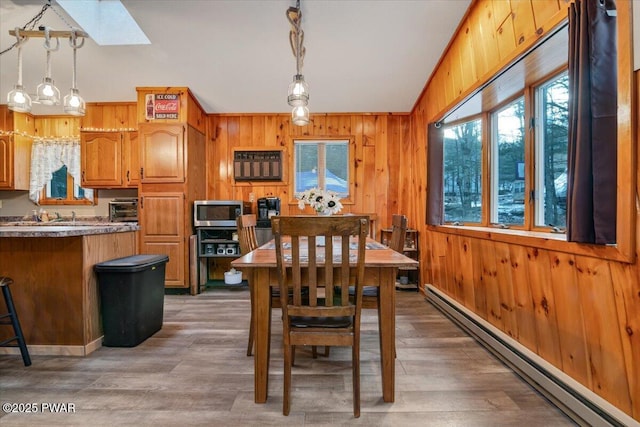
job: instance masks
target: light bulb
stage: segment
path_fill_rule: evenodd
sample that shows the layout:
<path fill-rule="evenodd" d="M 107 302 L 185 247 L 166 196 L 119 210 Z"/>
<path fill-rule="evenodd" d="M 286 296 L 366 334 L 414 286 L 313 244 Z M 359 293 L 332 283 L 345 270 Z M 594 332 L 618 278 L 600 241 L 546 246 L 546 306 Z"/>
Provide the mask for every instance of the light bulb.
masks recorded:
<path fill-rule="evenodd" d="M 295 125 L 302 126 L 309 124 L 309 109 L 305 106 L 298 106 L 293 108 L 292 113 L 292 120 Z"/>
<path fill-rule="evenodd" d="M 13 111 L 20 112 L 30 112 L 32 108 L 32 102 L 30 96 L 26 93 L 21 85 L 15 85 L 13 90 L 8 93 L 7 100 L 7 104 L 9 109 Z"/>
<path fill-rule="evenodd" d="M 309 93 L 308 86 L 304 79 L 304 76 L 297 74 L 295 74 L 292 83 L 290 83 L 288 90 L 288 104 L 293 107 L 304 106 L 308 104 L 309 97 Z"/>
<path fill-rule="evenodd" d="M 76 116 L 85 116 L 85 102 L 79 94 L 79 90 L 72 88 L 69 93 L 69 94 L 65 96 L 63 101 L 65 113 Z"/>
<path fill-rule="evenodd" d="M 60 94 L 59 90 L 55 86 L 53 81 L 50 77 L 45 77 L 42 82 L 37 88 L 37 93 L 36 102 L 46 105 L 57 105 L 60 100 Z"/>
<path fill-rule="evenodd" d="M 13 101 L 16 103 L 24 103 L 25 99 L 23 92 L 15 92 L 14 96 L 13 97 Z"/>

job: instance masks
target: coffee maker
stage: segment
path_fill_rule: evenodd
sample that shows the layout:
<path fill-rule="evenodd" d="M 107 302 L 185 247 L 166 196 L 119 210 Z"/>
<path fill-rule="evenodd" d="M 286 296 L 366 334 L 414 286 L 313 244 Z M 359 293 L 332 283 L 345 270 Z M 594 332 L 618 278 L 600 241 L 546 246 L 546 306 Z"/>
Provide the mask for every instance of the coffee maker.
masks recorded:
<path fill-rule="evenodd" d="M 259 198 L 257 202 L 258 220 L 269 220 L 272 216 L 280 215 L 280 199 L 277 197 L 266 197 L 264 198 Z"/>

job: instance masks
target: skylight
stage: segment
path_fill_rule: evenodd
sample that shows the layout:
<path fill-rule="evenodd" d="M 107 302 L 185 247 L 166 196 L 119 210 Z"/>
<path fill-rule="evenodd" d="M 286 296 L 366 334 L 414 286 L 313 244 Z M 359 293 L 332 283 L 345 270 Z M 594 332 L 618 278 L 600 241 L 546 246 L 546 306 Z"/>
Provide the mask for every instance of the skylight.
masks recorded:
<path fill-rule="evenodd" d="M 57 0 L 57 2 L 98 45 L 126 45 L 147 44 L 151 43 L 147 37 L 120 0 Z"/>

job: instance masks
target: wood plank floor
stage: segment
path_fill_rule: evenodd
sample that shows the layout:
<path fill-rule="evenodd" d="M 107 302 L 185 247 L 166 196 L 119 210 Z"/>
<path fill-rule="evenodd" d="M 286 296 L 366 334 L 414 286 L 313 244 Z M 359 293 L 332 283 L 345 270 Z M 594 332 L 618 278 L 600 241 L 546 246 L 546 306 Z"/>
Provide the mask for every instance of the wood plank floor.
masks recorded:
<path fill-rule="evenodd" d="M 312 359 L 309 350 L 298 350 L 293 375 L 292 408 L 289 417 L 282 416 L 282 364 L 280 310 L 274 308 L 269 397 L 267 404 L 255 404 L 253 400 L 253 358 L 246 356 L 249 302 L 247 288 L 231 289 L 210 289 L 198 296 L 166 295 L 163 329 L 134 348 L 102 348 L 87 357 L 32 356 L 33 365 L 25 369 L 19 356 L 0 355 L 0 401 L 18 403 L 72 403 L 74 413 L 41 413 L 17 413 L 0 413 L 0 426 L 105 426 L 109 425 L 200 426 L 325 426 L 348 425 L 381 426 L 565 426 L 576 425 L 548 401 L 445 317 L 416 292 L 398 291 L 397 320 L 396 400 L 393 404 L 382 402 L 379 360 L 377 317 L 374 310 L 364 310 L 361 359 L 362 414 L 358 420 L 352 416 L 350 349 L 333 347 L 329 358 Z"/>

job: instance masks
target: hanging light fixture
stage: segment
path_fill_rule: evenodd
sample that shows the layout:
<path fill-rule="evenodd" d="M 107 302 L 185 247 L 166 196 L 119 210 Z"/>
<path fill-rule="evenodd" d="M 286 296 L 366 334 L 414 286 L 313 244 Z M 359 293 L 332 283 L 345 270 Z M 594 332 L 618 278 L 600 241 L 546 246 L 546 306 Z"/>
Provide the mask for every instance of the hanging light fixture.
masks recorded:
<path fill-rule="evenodd" d="M 72 86 L 69 94 L 64 97 L 63 106 L 64 104 L 64 111 L 69 114 L 76 116 L 84 116 L 85 112 L 85 102 L 79 94 L 76 84 L 76 51 L 84 45 L 85 38 L 82 38 L 79 43 L 77 35 L 77 30 L 73 29 L 69 38 L 69 43 L 73 50 Z"/>
<path fill-rule="evenodd" d="M 18 50 L 18 80 L 13 90 L 8 93 L 7 100 L 8 108 L 13 111 L 20 112 L 30 112 L 32 108 L 32 102 L 30 97 L 24 89 L 22 85 L 22 46 L 28 39 L 27 37 L 20 35 L 20 30 L 16 26 L 15 35 L 17 40 L 15 45 Z"/>
<path fill-rule="evenodd" d="M 58 105 L 60 98 L 60 92 L 54 84 L 54 82 L 51 77 L 51 52 L 59 50 L 60 44 L 59 38 L 55 38 L 56 42 L 56 48 L 51 47 L 50 28 L 46 26 L 44 30 L 45 38 L 44 46 L 47 53 L 46 66 L 46 73 L 42 83 L 37 86 L 37 94 L 35 102 L 47 105 Z"/>
<path fill-rule="evenodd" d="M 300 7 L 300 0 L 297 0 L 296 7 L 289 7 L 286 13 L 288 19 L 292 26 L 290 31 L 289 38 L 292 51 L 296 59 L 296 73 L 293 78 L 293 80 L 288 89 L 288 104 L 293 107 L 292 114 L 292 120 L 295 125 L 303 126 L 309 123 L 309 111 L 307 107 L 309 98 L 309 90 L 301 71 L 306 50 L 303 44 L 304 40 L 304 33 L 301 27 L 302 13 Z"/>

